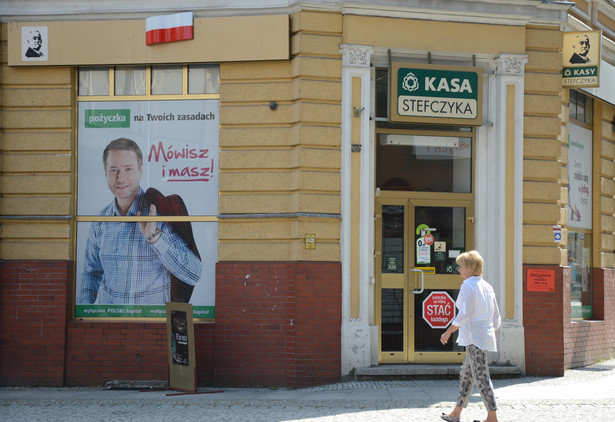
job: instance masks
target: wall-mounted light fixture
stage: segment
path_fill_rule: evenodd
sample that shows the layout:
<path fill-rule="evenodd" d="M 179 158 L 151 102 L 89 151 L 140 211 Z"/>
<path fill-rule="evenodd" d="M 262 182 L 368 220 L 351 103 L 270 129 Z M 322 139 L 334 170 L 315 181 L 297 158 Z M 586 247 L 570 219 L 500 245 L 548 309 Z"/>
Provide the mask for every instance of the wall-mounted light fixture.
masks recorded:
<path fill-rule="evenodd" d="M 273 101 L 269 103 L 269 108 L 273 111 L 277 110 L 278 106 L 277 102 Z"/>

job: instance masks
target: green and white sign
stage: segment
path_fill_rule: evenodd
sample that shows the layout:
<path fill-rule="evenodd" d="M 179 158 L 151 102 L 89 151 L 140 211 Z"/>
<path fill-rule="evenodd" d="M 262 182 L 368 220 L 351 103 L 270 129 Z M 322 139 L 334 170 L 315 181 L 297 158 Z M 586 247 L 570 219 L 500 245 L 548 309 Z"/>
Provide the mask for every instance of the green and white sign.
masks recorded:
<path fill-rule="evenodd" d="M 86 109 L 84 118 L 85 128 L 130 128 L 130 109 Z"/>
<path fill-rule="evenodd" d="M 563 59 L 562 80 L 562 85 L 569 88 L 580 87 L 594 87 L 599 86 L 601 51 L 601 30 L 592 30 L 594 31 L 565 32 L 563 36 L 563 44 L 562 55 Z"/>
<path fill-rule="evenodd" d="M 474 125 L 480 125 L 482 121 L 482 69 L 473 67 L 435 66 L 410 63 L 393 63 L 391 72 L 392 78 L 390 99 L 391 121 L 440 123 Z"/>
<path fill-rule="evenodd" d="M 87 305 L 75 305 L 75 318 L 82 318 L 101 317 L 108 318 L 116 318 L 120 317 L 129 318 L 167 318 L 167 311 L 165 305 L 102 305 L 91 304 Z M 193 306 L 193 317 L 203 319 L 215 319 L 215 306 Z"/>

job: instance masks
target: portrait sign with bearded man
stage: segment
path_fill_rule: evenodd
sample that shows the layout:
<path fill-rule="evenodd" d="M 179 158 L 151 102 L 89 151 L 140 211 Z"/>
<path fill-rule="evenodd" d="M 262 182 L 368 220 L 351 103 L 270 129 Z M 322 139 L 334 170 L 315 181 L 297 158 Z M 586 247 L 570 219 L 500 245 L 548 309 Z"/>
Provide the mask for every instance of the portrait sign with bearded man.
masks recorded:
<path fill-rule="evenodd" d="M 27 27 L 25 25 L 22 29 L 22 61 L 48 61 L 48 26 Z"/>

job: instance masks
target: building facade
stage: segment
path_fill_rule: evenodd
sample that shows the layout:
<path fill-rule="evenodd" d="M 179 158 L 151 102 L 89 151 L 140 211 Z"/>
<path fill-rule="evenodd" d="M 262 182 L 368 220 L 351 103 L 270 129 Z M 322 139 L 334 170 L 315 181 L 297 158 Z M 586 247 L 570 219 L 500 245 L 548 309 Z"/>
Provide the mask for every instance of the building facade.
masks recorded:
<path fill-rule="evenodd" d="M 175 2 L 50 2 L 25 1 L 0 4 L 2 63 L 1 106 L 0 381 L 3 385 L 97 385 L 110 380 L 166 380 L 170 366 L 178 363 L 168 349 L 166 302 L 189 302 L 193 308 L 196 379 L 201 384 L 296 387 L 335 381 L 359 368 L 389 364 L 462 362 L 463 347 L 438 344 L 439 335 L 455 314 L 453 304 L 462 281 L 453 260 L 461 252 L 477 248 L 485 260 L 485 278 L 495 287 L 503 322 L 492 363 L 515 366 L 528 375 L 563 375 L 565 370 L 615 356 L 615 50 L 615 5 L 611 0 L 567 2 L 419 1 L 297 1 Z M 134 173 L 146 207 L 124 213 L 122 192 L 129 183 L 115 184 L 126 168 Z M 126 138 L 136 142 L 141 152 L 133 167 L 116 167 L 110 141 Z M 585 62 L 577 64 L 570 53 L 583 43 Z M 181 207 L 167 205 L 180 197 Z"/>

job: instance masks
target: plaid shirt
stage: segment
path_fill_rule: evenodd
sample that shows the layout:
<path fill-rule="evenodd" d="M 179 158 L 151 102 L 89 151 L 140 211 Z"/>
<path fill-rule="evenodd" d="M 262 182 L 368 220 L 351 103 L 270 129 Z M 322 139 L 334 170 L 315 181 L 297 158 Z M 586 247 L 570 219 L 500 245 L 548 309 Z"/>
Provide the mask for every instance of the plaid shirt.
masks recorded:
<path fill-rule="evenodd" d="M 170 300 L 171 273 L 183 282 L 194 286 L 200 278 L 202 265 L 200 260 L 188 247 L 182 238 L 165 222 L 157 223 L 163 235 L 153 244 L 149 244 L 141 232 L 136 222 L 94 222 L 90 229 L 86 246 L 84 267 L 78 297 L 78 304 L 93 304 L 163 305 Z M 149 214 L 149 207 L 145 207 L 143 190 L 139 192 L 126 216 L 136 216 L 139 209 L 144 216 Z M 116 216 L 121 215 L 114 200 L 98 214 L 104 216 Z"/>

